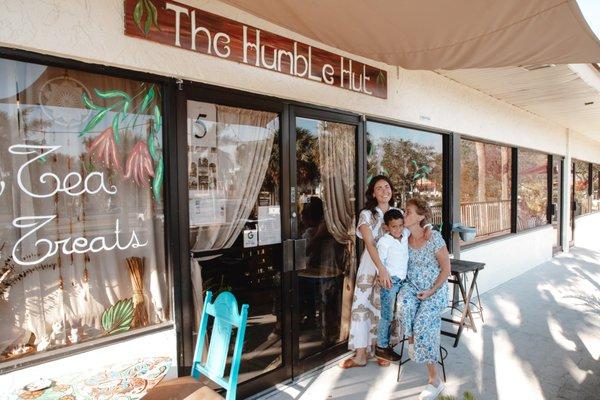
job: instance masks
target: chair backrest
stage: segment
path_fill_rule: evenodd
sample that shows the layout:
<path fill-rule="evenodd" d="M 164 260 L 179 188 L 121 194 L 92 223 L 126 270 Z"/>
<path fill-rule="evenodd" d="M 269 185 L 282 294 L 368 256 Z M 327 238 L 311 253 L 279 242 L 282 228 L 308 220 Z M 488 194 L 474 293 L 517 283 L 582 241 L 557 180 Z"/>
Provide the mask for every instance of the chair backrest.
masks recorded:
<path fill-rule="evenodd" d="M 244 304 L 239 311 L 237 302 L 233 294 L 227 291 L 223 292 L 212 302 L 212 292 L 207 290 L 204 306 L 202 312 L 195 351 L 192 366 L 192 376 L 198 380 L 200 373 L 227 390 L 226 400 L 235 400 L 239 369 L 241 358 L 248 313 L 248 305 Z M 231 362 L 230 374 L 226 380 L 224 376 L 233 328 L 238 328 Z M 209 317 L 213 317 L 214 321 L 205 363 L 202 363 Z"/>

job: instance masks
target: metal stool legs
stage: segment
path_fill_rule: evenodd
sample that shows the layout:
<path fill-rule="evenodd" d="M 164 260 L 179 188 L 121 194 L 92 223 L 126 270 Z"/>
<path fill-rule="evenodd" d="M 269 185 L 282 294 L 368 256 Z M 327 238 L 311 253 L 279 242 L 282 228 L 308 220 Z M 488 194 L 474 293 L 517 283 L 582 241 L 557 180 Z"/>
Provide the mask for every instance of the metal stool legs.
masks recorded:
<path fill-rule="evenodd" d="M 412 359 L 408 358 L 404 361 L 403 359 L 404 343 L 409 339 L 404 336 L 403 337 L 400 343 L 401 343 L 400 359 L 398 369 L 397 382 L 401 382 L 400 381 L 402 370 L 402 366 L 406 363 Z M 442 346 L 440 345 L 439 349 L 440 353 L 440 359 L 437 363 L 442 366 L 443 379 L 446 383 L 446 378 L 445 365 L 444 361 L 448 354 L 447 350 Z"/>

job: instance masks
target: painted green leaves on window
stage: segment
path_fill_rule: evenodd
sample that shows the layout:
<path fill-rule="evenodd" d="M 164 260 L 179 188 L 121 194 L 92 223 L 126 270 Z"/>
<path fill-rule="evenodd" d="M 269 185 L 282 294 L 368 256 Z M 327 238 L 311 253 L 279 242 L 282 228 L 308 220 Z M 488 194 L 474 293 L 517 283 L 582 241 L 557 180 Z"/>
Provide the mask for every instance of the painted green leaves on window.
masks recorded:
<path fill-rule="evenodd" d="M 151 27 L 154 26 L 160 31 L 160 27 L 158 23 L 158 12 L 156 7 L 151 0 L 139 0 L 134 7 L 133 18 L 136 25 L 145 36 L 149 34 Z"/>
<path fill-rule="evenodd" d="M 109 335 L 126 331 L 130 329 L 134 316 L 133 298 L 127 298 L 119 301 L 104 311 L 101 318 L 102 326 L 106 335 Z"/>
<path fill-rule="evenodd" d="M 164 172 L 164 167 L 161 155 L 160 137 L 162 130 L 162 117 L 159 106 L 160 98 L 160 90 L 153 84 L 142 84 L 139 91 L 133 96 L 121 90 L 112 90 L 102 91 L 94 88 L 93 92 L 98 103 L 113 102 L 106 106 L 97 104 L 84 93 L 81 98 L 87 109 L 95 111 L 79 135 L 80 137 L 92 133 L 99 133 L 98 126 L 103 129 L 88 147 L 91 153 L 91 159 L 98 162 L 121 173 L 120 164 L 123 156 L 119 153 L 122 149 L 116 145 L 121 142 L 121 136 L 128 132 L 135 137 L 147 136 L 145 140 L 138 140 L 127 156 L 124 179 L 132 179 L 136 184 L 148 187 L 149 180 L 152 176 L 152 191 L 156 201 L 160 201 Z M 105 124 L 99 125 L 105 118 L 111 119 L 109 128 Z"/>
<path fill-rule="evenodd" d="M 162 156 L 161 156 L 155 171 L 155 175 L 153 179 L 152 185 L 152 189 L 154 198 L 157 202 L 161 200 L 161 192 L 164 174 L 164 165 Z"/>

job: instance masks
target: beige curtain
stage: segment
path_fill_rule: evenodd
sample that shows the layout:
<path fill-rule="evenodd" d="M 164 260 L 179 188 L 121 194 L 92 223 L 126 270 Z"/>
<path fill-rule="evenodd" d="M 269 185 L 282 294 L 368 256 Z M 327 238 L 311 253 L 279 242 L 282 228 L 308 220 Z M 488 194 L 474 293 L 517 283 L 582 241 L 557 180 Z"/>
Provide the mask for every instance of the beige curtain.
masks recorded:
<path fill-rule="evenodd" d="M 344 283 L 343 284 L 342 317 L 340 333 L 340 340 L 347 339 L 349 332 L 350 315 L 356 269 L 355 244 L 355 195 L 354 191 L 355 183 L 355 136 L 356 128 L 350 125 L 320 121 L 318 127 L 318 141 L 320 165 L 319 166 L 323 188 L 322 193 L 325 221 L 329 232 L 338 243 L 345 245 L 343 264 Z"/>
<path fill-rule="evenodd" d="M 217 116 L 218 178 L 219 186 L 212 191 L 213 196 L 225 202 L 226 222 L 222 224 L 204 227 L 199 227 L 191 246 L 193 251 L 199 251 L 229 248 L 239 236 L 255 204 L 263 182 L 268 165 L 275 135 L 279 127 L 278 114 L 224 106 L 217 106 Z"/>

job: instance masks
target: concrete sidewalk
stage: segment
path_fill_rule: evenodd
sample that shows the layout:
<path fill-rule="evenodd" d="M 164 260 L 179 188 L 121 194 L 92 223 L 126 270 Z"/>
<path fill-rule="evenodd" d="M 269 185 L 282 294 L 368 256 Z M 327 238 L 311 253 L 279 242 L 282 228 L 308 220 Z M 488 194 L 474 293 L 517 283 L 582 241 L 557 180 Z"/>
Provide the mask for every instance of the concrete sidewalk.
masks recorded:
<path fill-rule="evenodd" d="M 449 351 L 446 361 L 447 385 L 446 393 L 461 399 L 463 391 L 470 390 L 478 400 L 499 399 L 513 400 L 554 399 L 600 399 L 600 252 L 576 247 L 570 254 L 563 254 L 482 295 L 485 323 L 475 317 L 479 332 L 465 331 L 457 348 L 453 348 L 451 338 L 442 337 L 442 343 Z M 401 383 L 396 383 L 397 365 L 382 369 L 372 360 L 367 367 L 344 371 L 333 364 L 302 377 L 291 385 L 279 385 L 277 390 L 261 397 L 268 400 L 301 399 L 313 400 L 324 399 L 415 399 L 427 382 L 425 368 L 411 363 L 404 365 Z"/>

